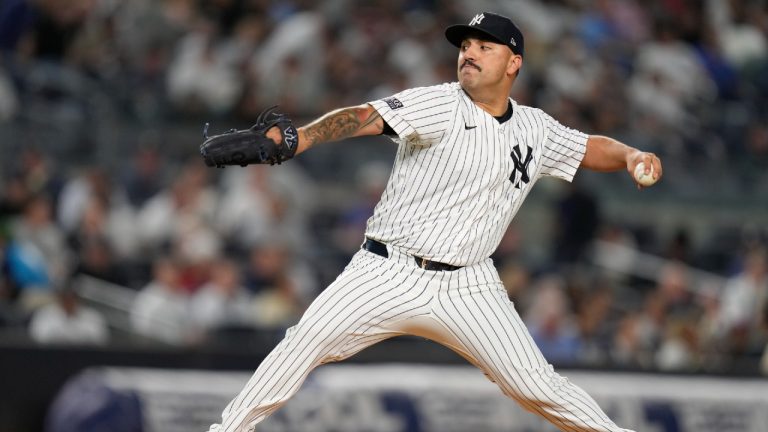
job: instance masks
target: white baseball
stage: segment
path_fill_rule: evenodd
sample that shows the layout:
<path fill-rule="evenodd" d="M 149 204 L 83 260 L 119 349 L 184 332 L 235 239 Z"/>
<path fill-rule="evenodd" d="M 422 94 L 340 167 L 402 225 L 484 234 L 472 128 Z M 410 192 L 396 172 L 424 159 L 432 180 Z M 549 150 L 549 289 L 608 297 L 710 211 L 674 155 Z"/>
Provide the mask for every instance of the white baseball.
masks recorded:
<path fill-rule="evenodd" d="M 649 186 L 653 185 L 657 180 L 653 178 L 654 170 L 653 166 L 651 164 L 650 172 L 647 174 L 644 173 L 645 169 L 645 164 L 641 161 L 636 167 L 634 171 L 634 177 L 638 184 L 645 186 Z"/>

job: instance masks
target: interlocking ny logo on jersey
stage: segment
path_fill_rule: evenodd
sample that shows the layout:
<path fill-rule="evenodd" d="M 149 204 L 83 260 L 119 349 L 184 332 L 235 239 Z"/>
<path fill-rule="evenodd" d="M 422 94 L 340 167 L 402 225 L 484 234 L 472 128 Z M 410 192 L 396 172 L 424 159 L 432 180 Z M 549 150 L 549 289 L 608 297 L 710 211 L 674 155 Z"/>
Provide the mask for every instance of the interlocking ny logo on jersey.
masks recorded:
<path fill-rule="evenodd" d="M 475 15 L 475 17 L 470 21 L 469 25 L 472 26 L 479 25 L 485 17 L 483 13 Z"/>
<path fill-rule="evenodd" d="M 514 166 L 509 179 L 515 187 L 515 188 L 520 189 L 520 182 L 527 184 L 530 182 L 530 178 L 528 174 L 528 168 L 533 156 L 533 152 L 531 147 L 527 145 L 527 154 L 523 160 L 523 157 L 519 145 L 515 145 L 511 154 Z M 517 174 L 518 170 L 521 174 L 520 181 L 517 180 Z"/>

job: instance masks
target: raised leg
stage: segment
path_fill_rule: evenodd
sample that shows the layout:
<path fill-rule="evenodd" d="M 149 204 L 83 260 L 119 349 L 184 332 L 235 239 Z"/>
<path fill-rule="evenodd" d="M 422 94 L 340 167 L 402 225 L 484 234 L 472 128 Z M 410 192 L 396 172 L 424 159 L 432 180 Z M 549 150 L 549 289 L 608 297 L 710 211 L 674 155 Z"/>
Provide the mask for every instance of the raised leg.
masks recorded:
<path fill-rule="evenodd" d="M 284 404 L 295 394 L 310 372 L 320 364 L 342 360 L 378 342 L 401 333 L 388 328 L 391 322 L 406 318 L 412 313 L 419 313 L 413 308 L 414 300 L 424 294 L 407 275 L 401 275 L 389 268 L 392 264 L 367 252 L 359 252 L 340 276 L 311 304 L 298 324 L 287 331 L 285 337 L 263 361 L 240 393 L 228 404 L 222 415 L 222 423 L 212 425 L 208 432 L 247 432 Z"/>
<path fill-rule="evenodd" d="M 446 327 L 447 340 L 445 345 L 458 347 L 462 355 L 482 369 L 486 376 L 497 384 L 505 395 L 515 400 L 525 409 L 546 419 L 563 431 L 574 432 L 627 432 L 612 421 L 586 392 L 555 372 L 542 355 L 500 284 L 493 283 L 483 286 L 459 287 L 466 284 L 456 279 L 453 286 L 441 291 L 434 312 L 437 319 Z"/>

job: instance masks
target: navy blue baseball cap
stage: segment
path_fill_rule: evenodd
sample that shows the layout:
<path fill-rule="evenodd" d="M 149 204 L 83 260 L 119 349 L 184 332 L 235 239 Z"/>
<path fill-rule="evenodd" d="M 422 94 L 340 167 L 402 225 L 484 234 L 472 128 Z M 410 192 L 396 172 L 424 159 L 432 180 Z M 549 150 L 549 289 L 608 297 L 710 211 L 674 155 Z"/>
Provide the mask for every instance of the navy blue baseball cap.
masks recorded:
<path fill-rule="evenodd" d="M 479 33 L 487 37 L 491 41 L 505 45 L 511 49 L 513 53 L 523 56 L 524 50 L 524 41 L 523 34 L 510 18 L 497 14 L 489 12 L 483 12 L 474 16 L 468 25 L 460 24 L 450 26 L 445 30 L 445 35 L 449 42 L 455 46 L 460 48 L 462 42 L 470 33 L 475 32 Z"/>

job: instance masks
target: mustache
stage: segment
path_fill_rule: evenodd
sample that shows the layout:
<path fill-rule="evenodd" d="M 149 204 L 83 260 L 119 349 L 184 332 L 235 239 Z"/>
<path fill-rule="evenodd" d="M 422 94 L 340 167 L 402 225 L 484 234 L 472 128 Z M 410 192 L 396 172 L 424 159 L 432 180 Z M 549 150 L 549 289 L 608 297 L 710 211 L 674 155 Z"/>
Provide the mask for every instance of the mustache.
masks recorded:
<path fill-rule="evenodd" d="M 481 71 L 481 68 L 476 64 L 470 60 L 465 60 L 460 69 L 462 69 L 467 66 L 473 67 L 479 71 Z"/>

